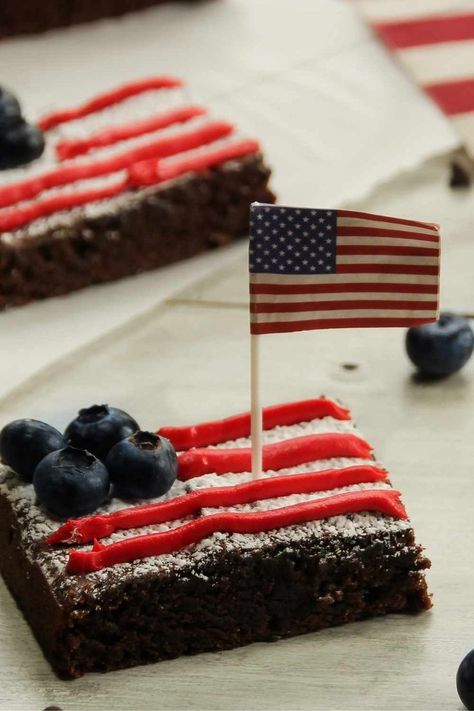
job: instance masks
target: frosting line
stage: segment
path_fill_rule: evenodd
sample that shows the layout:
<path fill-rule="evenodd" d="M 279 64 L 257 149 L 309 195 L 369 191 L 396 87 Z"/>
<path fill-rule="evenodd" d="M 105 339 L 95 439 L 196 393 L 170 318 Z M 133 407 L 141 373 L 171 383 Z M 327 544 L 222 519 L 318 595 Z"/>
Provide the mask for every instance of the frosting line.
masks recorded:
<path fill-rule="evenodd" d="M 263 470 L 273 470 L 284 469 L 320 459 L 328 459 L 340 457 L 355 457 L 365 459 L 370 459 L 372 455 L 372 448 L 368 443 L 358 436 L 348 433 L 325 433 L 302 436 L 263 446 Z M 179 472 L 177 477 L 184 481 L 194 477 L 210 473 L 221 474 L 251 471 L 251 448 L 219 449 L 196 448 L 181 453 L 178 457 Z"/>
<path fill-rule="evenodd" d="M 158 430 L 158 434 L 169 439 L 178 451 L 186 450 L 195 447 L 203 447 L 217 444 L 227 441 L 250 436 L 250 412 L 245 412 L 224 419 L 202 423 L 190 426 L 172 427 L 163 427 Z M 279 426 L 289 426 L 302 422 L 329 416 L 339 420 L 350 420 L 350 414 L 348 409 L 327 398 L 316 398 L 265 407 L 262 411 L 263 421 L 263 428 L 267 430 Z"/>
<path fill-rule="evenodd" d="M 196 106 L 185 106 L 147 118 L 106 129 L 82 139 L 65 139 L 58 142 L 55 147 L 57 156 L 62 161 L 86 154 L 95 149 L 113 145 L 125 140 L 136 137 L 171 126 L 178 123 L 183 123 L 207 113 L 206 109 Z"/>
<path fill-rule="evenodd" d="M 387 472 L 379 467 L 367 465 L 359 465 L 350 467 L 259 479 L 236 485 L 198 490 L 164 502 L 131 507 L 108 514 L 92 516 L 69 520 L 47 538 L 47 544 L 68 543 L 85 543 L 108 536 L 119 530 L 134 528 L 163 523 L 193 515 L 203 508 L 231 506 L 250 503 L 260 500 L 291 495 L 323 491 L 361 483 L 384 481 L 387 477 Z"/>
<path fill-rule="evenodd" d="M 180 79 L 164 75 L 136 81 L 128 83 L 111 91 L 100 94 L 94 98 L 75 108 L 56 111 L 42 117 L 39 122 L 39 126 L 43 131 L 47 131 L 63 123 L 75 120 L 105 109 L 132 97 L 147 91 L 182 87 L 185 83 Z"/>
<path fill-rule="evenodd" d="M 120 563 L 131 562 L 138 559 L 170 553 L 197 542 L 217 532 L 246 534 L 251 533 L 258 533 L 338 515 L 368 511 L 375 511 L 401 519 L 407 519 L 407 513 L 399 498 L 400 494 L 397 490 L 365 490 L 338 494 L 273 510 L 247 513 L 220 513 L 202 517 L 168 531 L 133 537 L 103 547 L 97 540 L 92 551 L 72 550 L 65 569 L 72 574 L 80 574 L 92 572 Z"/>

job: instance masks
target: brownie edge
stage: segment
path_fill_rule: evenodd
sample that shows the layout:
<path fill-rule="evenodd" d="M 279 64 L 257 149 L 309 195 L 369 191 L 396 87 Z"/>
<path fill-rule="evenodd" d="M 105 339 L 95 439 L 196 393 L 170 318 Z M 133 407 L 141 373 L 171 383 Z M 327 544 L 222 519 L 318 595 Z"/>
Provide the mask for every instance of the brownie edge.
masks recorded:
<path fill-rule="evenodd" d="M 44 221 L 44 227 L 26 228 L 10 235 L 0 235 L 0 310 L 32 301 L 71 292 L 95 284 L 107 282 L 173 263 L 228 243 L 248 232 L 249 206 L 252 201 L 274 202 L 275 197 L 268 187 L 270 171 L 259 154 L 229 161 L 215 168 L 184 176 L 178 180 L 155 187 L 127 193 L 110 204 L 110 209 L 90 212 L 79 208 L 63 215 L 59 222 Z"/>
<path fill-rule="evenodd" d="M 100 0 L 47 0 L 2 0 L 0 7 L 0 38 L 22 34 L 40 33 L 51 29 L 69 26 L 108 17 L 116 17 L 128 13 L 161 4 L 165 0 Z"/>
<path fill-rule="evenodd" d="M 417 613 L 432 606 L 423 572 L 430 564 L 414 541 L 413 530 L 389 531 L 365 536 L 307 537 L 286 545 L 281 543 L 256 550 L 238 552 L 231 550 L 209 558 L 190 569 L 136 576 L 126 575 L 102 592 L 99 600 L 92 594 L 85 575 L 78 578 L 78 595 L 61 597 L 60 587 L 55 593 L 38 565 L 24 551 L 17 517 L 8 499 L 0 495 L 0 563 L 1 573 L 54 669 L 63 678 L 76 678 L 88 672 L 103 672 L 197 653 L 229 649 L 255 642 L 272 641 L 370 617 L 400 612 Z"/>

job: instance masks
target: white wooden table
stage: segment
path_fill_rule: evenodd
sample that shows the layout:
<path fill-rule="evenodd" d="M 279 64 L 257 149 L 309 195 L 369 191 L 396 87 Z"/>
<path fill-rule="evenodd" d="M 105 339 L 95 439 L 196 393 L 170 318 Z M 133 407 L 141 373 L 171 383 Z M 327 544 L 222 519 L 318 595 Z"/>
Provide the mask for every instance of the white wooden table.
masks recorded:
<path fill-rule="evenodd" d="M 404 352 L 402 330 L 317 332 L 269 337 L 263 341 L 263 397 L 266 403 L 326 393 L 344 400 L 404 495 L 418 535 L 434 565 L 428 579 L 434 595 L 434 610 L 419 617 L 392 617 L 342 627 L 272 644 L 260 644 L 220 654 L 203 655 L 104 675 L 90 675 L 71 683 L 56 679 L 4 585 L 0 584 L 0 710 L 5 711 L 38 711 L 53 703 L 68 711 L 213 709 L 223 711 L 242 709 L 413 710 L 459 709 L 454 680 L 458 663 L 474 642 L 472 522 L 474 439 L 474 361 L 455 377 L 429 386 L 416 384 Z M 359 62 L 379 51 L 363 28 L 353 31 L 341 2 L 301 0 L 291 16 L 299 27 L 313 22 L 312 31 L 297 35 L 284 32 L 288 12 L 297 5 L 287 0 L 231 0 L 203 4 L 201 11 L 167 6 L 118 25 L 101 24 L 91 28 L 0 45 L 0 66 L 7 66 L 11 86 L 21 84 L 35 109 L 47 93 L 54 104 L 59 94 L 73 100 L 77 86 L 99 88 L 125 77 L 165 70 L 191 75 L 199 93 L 220 102 L 218 108 L 229 111 L 268 143 L 282 200 L 334 205 L 358 196 L 396 171 L 395 153 L 414 168 L 430 151 L 447 149 L 456 142 L 443 122 L 389 64 L 392 91 L 406 92 L 407 112 L 435 131 L 429 140 L 424 136 L 393 134 L 394 151 L 373 150 L 373 126 L 389 126 L 388 113 L 367 111 L 370 170 L 356 171 L 358 156 L 353 154 L 351 180 L 342 181 L 343 161 L 333 165 L 348 126 L 341 119 L 320 142 L 311 141 L 312 121 L 302 121 L 294 136 L 285 128 L 295 94 L 322 92 L 323 98 L 312 105 L 315 135 L 319 119 L 331 125 L 325 98 L 340 86 L 348 56 Z M 240 246 L 193 272 L 194 264 L 167 277 L 171 286 L 129 306 L 130 293 L 153 289 L 152 274 L 130 283 L 95 289 L 0 316 L 0 393 L 0 427 L 14 417 L 32 416 L 63 426 L 80 406 L 105 401 L 127 408 L 148 428 L 164 422 L 183 423 L 227 414 L 248 407 L 249 357 L 245 247 Z M 442 293 L 444 306 L 473 310 L 474 298 L 472 272 L 473 192 L 453 193 L 446 188 L 448 161 L 439 159 L 390 182 L 356 205 L 364 209 L 441 221 L 444 235 Z M 102 306 L 123 299 L 107 325 L 100 318 Z M 323 17 L 330 20 L 329 40 L 313 41 Z M 349 105 L 357 71 L 341 91 Z M 272 11 L 276 17 L 271 37 L 261 24 Z M 99 40 L 107 36 L 108 64 Z M 78 334 L 90 314 L 91 331 Z M 216 55 L 223 46 L 225 62 Z"/>
<path fill-rule="evenodd" d="M 474 360 L 464 371 L 448 380 L 429 385 L 416 384 L 403 350 L 403 330 L 382 330 L 318 332 L 267 337 L 263 342 L 263 392 L 266 403 L 326 393 L 339 397 L 352 407 L 357 422 L 393 475 L 393 483 L 401 488 L 419 538 L 434 564 L 428 578 L 434 597 L 434 610 L 419 617 L 394 617 L 359 623 L 272 644 L 260 644 L 220 654 L 208 654 L 105 675 L 89 675 L 72 683 L 56 680 L 4 586 L 0 586 L 1 709 L 35 711 L 53 702 L 67 711 L 113 708 L 117 711 L 167 709 L 338 709 L 459 709 L 454 680 L 458 662 L 473 643 L 474 614 L 472 603 L 474 576 L 471 551 L 474 441 Z M 248 351 L 245 256 L 243 251 L 232 263 L 173 299 L 58 362 L 25 382 L 0 403 L 0 425 L 16 416 L 35 416 L 62 427 L 79 406 L 105 401 L 127 408 L 148 428 L 167 422 L 184 423 L 248 407 Z M 441 160 L 376 192 L 362 207 L 374 210 L 386 205 L 388 212 L 429 215 L 442 222 L 444 236 L 443 301 L 448 306 L 473 305 L 474 296 L 466 265 L 472 239 L 471 196 L 448 193 L 445 186 L 446 165 Z M 352 370 L 343 369 L 345 362 L 358 366 Z"/>

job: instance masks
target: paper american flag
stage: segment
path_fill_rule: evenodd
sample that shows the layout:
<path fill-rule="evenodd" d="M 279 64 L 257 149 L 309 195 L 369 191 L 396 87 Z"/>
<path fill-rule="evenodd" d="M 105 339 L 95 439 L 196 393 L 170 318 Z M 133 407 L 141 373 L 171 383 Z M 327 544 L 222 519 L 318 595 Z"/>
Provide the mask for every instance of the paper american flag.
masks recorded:
<path fill-rule="evenodd" d="M 251 205 L 249 257 L 250 285 L 250 331 L 254 335 L 327 328 L 382 327 L 407 327 L 435 321 L 438 317 L 440 241 L 438 225 L 430 223 L 353 211 L 287 207 L 255 203 Z"/>

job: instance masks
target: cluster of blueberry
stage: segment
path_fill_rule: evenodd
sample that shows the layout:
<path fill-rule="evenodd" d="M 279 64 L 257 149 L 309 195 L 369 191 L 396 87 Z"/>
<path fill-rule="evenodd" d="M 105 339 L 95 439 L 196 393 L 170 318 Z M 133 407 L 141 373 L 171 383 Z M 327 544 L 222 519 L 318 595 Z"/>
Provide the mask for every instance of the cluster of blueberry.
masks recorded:
<path fill-rule="evenodd" d="M 178 467 L 175 449 L 167 439 L 151 432 L 141 431 L 137 422 L 123 410 L 105 405 L 95 405 L 81 410 L 78 415 L 68 426 L 63 434 L 46 423 L 31 419 L 15 420 L 4 427 L 0 434 L 0 453 L 2 461 L 27 481 L 32 481 L 38 501 L 52 514 L 62 518 L 81 516 L 92 512 L 108 500 L 112 493 L 120 498 L 135 499 L 159 497 L 168 491 L 177 477 Z"/>
<path fill-rule="evenodd" d="M 40 156 L 44 149 L 44 138 L 40 129 L 26 122 L 22 115 L 20 105 L 15 96 L 0 86 L 0 170 L 12 168 L 31 162 Z"/>
<path fill-rule="evenodd" d="M 427 376 L 436 378 L 448 376 L 460 370 L 469 360 L 474 350 L 474 333 L 467 319 L 463 316 L 446 312 L 442 312 L 437 322 L 408 329 L 406 337 L 406 348 L 409 357 L 421 373 Z"/>

